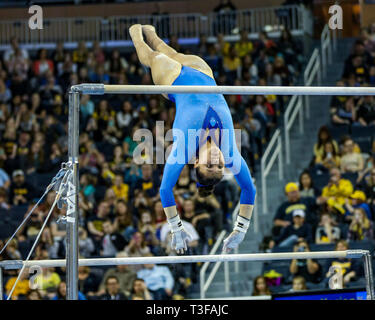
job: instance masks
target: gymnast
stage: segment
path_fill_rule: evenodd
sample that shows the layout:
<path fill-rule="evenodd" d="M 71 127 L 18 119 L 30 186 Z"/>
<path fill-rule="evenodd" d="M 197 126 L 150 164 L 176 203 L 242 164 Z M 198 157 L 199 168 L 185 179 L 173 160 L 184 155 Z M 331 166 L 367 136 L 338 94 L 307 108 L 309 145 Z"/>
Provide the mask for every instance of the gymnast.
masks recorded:
<path fill-rule="evenodd" d="M 173 194 L 173 189 L 184 166 L 193 163 L 196 171 L 198 192 L 202 196 L 207 196 L 211 194 L 224 175 L 224 166 L 231 170 L 241 189 L 240 202 L 240 209 L 232 232 L 223 242 L 222 253 L 228 253 L 242 242 L 250 224 L 256 191 L 247 165 L 237 148 L 234 134 L 233 121 L 227 104 L 222 94 L 194 94 L 187 93 L 162 95 L 176 104 L 176 114 L 173 125 L 173 134 L 174 138 L 172 148 L 165 165 L 160 190 L 160 195 L 164 210 L 172 232 L 172 247 L 179 253 L 184 253 L 187 249 L 187 242 L 190 236 L 184 229 L 177 211 L 175 200 Z M 208 85 L 212 86 L 216 85 L 212 71 L 206 62 L 198 56 L 192 55 L 185 55 L 177 52 L 158 37 L 153 26 L 136 24 L 130 27 L 129 31 L 139 59 L 142 64 L 151 68 L 153 82 L 157 85 Z M 192 130 L 199 133 L 190 145 L 189 135 Z M 177 131 L 182 132 L 185 140 L 176 139 Z M 144 34 L 147 44 L 143 39 Z"/>

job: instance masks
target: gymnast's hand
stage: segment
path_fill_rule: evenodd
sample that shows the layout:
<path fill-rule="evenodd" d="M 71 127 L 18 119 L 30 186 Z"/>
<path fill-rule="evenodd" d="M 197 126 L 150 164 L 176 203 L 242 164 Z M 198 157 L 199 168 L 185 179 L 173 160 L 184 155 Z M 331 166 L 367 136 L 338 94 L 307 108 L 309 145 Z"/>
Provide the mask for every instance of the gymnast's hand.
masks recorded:
<path fill-rule="evenodd" d="M 178 252 L 176 253 L 183 254 L 186 250 L 187 252 L 187 244 L 192 238 L 190 234 L 185 231 L 182 225 L 182 223 L 178 214 L 176 216 L 170 219 L 168 219 L 168 222 L 171 228 L 172 235 L 171 246 Z"/>
<path fill-rule="evenodd" d="M 250 224 L 250 220 L 246 218 L 239 215 L 238 214 L 233 231 L 223 242 L 223 246 L 222 253 L 228 253 L 232 250 L 238 247 L 238 246 L 243 240 Z"/>
<path fill-rule="evenodd" d="M 243 240 L 245 236 L 245 234 L 244 232 L 234 231 L 223 241 L 223 246 L 222 253 L 228 253 L 232 251 L 230 250 L 236 249 L 238 246 Z"/>

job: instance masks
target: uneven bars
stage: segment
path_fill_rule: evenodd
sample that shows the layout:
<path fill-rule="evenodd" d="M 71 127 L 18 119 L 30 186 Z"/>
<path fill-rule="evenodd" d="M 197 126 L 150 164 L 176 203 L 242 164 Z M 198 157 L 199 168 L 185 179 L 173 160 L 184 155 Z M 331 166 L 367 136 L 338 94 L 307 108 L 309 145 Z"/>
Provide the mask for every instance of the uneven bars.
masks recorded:
<path fill-rule="evenodd" d="M 121 265 L 157 264 L 191 263 L 203 262 L 232 261 L 260 261 L 281 260 L 304 259 L 318 259 L 341 258 L 360 258 L 369 253 L 367 250 L 349 250 L 345 251 L 332 251 L 308 252 L 267 253 L 243 254 L 200 255 L 180 256 L 167 256 L 145 257 L 110 258 L 79 259 L 79 266 L 98 266 Z M 26 262 L 26 267 L 38 266 L 47 268 L 52 267 L 66 267 L 66 259 L 56 259 L 54 260 L 34 260 Z M 18 269 L 22 268 L 24 262 L 20 260 L 8 260 L 0 262 L 0 268 L 9 269 Z"/>
<path fill-rule="evenodd" d="M 290 86 L 178 86 L 156 85 L 109 85 L 84 83 L 70 87 L 73 92 L 78 92 L 84 94 L 98 95 L 109 94 L 157 94 L 180 93 L 191 93 L 195 94 L 199 93 L 212 94 L 230 94 L 253 95 L 266 95 L 270 94 L 283 95 L 354 95 L 375 95 L 375 87 L 334 87 Z"/>

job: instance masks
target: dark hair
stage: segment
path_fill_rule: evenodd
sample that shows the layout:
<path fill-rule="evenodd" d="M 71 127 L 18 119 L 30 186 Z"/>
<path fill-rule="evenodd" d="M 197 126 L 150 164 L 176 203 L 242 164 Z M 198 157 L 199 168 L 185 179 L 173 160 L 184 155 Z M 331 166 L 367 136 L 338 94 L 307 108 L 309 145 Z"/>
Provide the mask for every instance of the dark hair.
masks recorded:
<path fill-rule="evenodd" d="M 111 275 L 113 276 L 108 276 L 105 282 L 106 285 L 110 279 L 114 279 L 118 282 L 116 283 L 119 283 L 119 280 L 117 276 Z"/>
<path fill-rule="evenodd" d="M 302 180 L 302 176 L 306 174 L 310 177 L 310 188 L 312 189 L 314 187 L 313 184 L 313 180 L 309 171 L 307 169 L 305 170 L 300 174 L 299 179 L 299 190 L 302 191 L 303 189 Z"/>
<path fill-rule="evenodd" d="M 332 137 L 330 131 L 327 126 L 321 126 L 318 133 L 318 140 L 317 147 L 320 148 L 325 142 L 333 140 L 332 139 Z M 320 137 L 322 132 L 325 132 L 327 134 L 327 138 L 326 141 L 322 141 L 321 137 Z"/>
<path fill-rule="evenodd" d="M 214 190 L 216 184 L 217 184 L 221 181 L 222 177 L 223 176 L 217 177 L 207 177 L 202 174 L 198 166 L 196 169 L 196 173 L 197 179 L 199 183 L 202 186 L 198 186 L 198 192 L 201 197 L 206 197 L 212 194 Z"/>
<path fill-rule="evenodd" d="M 257 288 L 257 283 L 259 279 L 263 279 L 263 280 L 265 283 L 266 288 L 265 290 L 267 294 L 271 295 L 271 292 L 266 281 L 265 277 L 261 275 L 255 278 L 253 282 L 253 296 L 257 296 L 261 294 Z"/>

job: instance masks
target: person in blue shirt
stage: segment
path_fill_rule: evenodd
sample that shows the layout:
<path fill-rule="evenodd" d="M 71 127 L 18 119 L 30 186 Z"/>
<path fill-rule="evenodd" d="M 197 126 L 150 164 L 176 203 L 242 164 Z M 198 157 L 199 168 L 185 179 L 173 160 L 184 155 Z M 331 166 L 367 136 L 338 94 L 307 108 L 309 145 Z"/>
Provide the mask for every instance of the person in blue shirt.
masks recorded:
<path fill-rule="evenodd" d="M 172 245 L 178 253 L 184 253 L 187 249 L 187 242 L 190 236 L 184 229 L 180 218 L 177 212 L 173 189 L 184 166 L 188 164 L 193 164 L 196 171 L 198 192 L 202 196 L 208 196 L 213 192 L 215 185 L 220 182 L 224 174 L 225 167 L 231 170 L 241 189 L 240 204 L 240 210 L 233 231 L 224 241 L 223 252 L 226 253 L 237 247 L 242 241 L 249 226 L 254 204 L 255 194 L 255 188 L 247 165 L 237 148 L 232 117 L 227 104 L 222 94 L 201 94 L 186 93 L 163 95 L 176 104 L 176 114 L 173 125 L 173 145 L 164 169 L 160 190 L 160 196 L 167 219 L 172 231 Z M 139 59 L 142 64 L 151 68 L 152 79 L 156 85 L 216 85 L 212 70 L 204 60 L 197 56 L 180 54 L 163 42 L 157 35 L 153 26 L 136 24 L 130 27 L 129 31 Z M 143 33 L 146 37 L 147 44 L 144 40 Z"/>
<path fill-rule="evenodd" d="M 154 300 L 167 300 L 171 299 L 173 293 L 174 281 L 173 275 L 167 266 L 163 266 L 151 264 L 144 264 L 142 269 L 137 272 L 137 277 L 144 280 L 146 285 L 148 289 L 152 295 Z M 149 257 L 154 256 L 150 253 L 145 255 L 145 256 Z"/>

